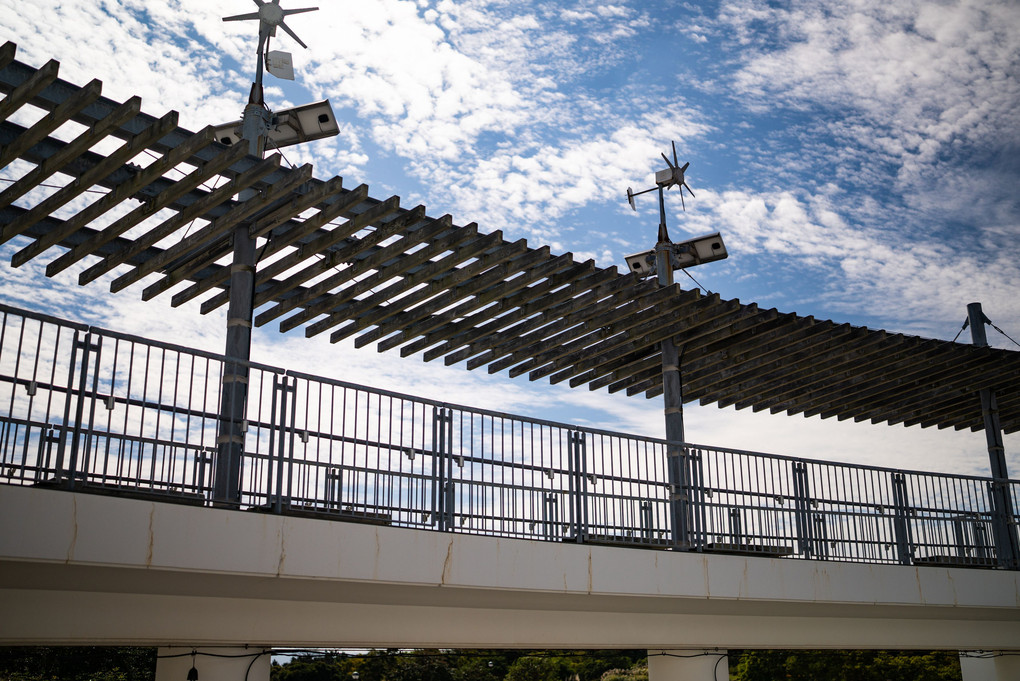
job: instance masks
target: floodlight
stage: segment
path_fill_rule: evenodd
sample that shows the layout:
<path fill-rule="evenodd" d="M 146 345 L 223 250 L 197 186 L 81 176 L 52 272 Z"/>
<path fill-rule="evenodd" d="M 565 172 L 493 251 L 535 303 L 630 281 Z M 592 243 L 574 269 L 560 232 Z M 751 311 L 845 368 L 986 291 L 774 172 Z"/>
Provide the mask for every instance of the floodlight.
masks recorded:
<path fill-rule="evenodd" d="M 698 237 L 682 242 L 673 244 L 674 260 L 673 265 L 675 270 L 725 259 L 728 255 L 720 233 L 716 233 Z"/>
<path fill-rule="evenodd" d="M 296 144 L 339 135 L 339 127 L 328 99 L 317 102 L 277 112 L 271 116 L 266 136 L 270 147 L 280 148 Z M 227 145 L 238 144 L 242 139 L 242 121 L 235 121 L 215 127 L 215 140 Z"/>
<path fill-rule="evenodd" d="M 629 270 L 642 276 L 647 276 L 653 273 L 655 269 L 655 253 L 653 249 L 647 251 L 626 256 L 625 259 Z"/>

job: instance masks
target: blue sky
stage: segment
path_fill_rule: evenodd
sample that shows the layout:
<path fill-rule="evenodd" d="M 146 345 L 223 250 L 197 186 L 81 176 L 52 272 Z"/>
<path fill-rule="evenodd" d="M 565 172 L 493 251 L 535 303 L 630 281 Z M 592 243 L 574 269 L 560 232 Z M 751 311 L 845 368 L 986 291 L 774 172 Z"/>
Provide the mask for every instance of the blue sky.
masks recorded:
<path fill-rule="evenodd" d="M 284 150 L 290 163 L 313 162 L 317 178 L 341 175 L 349 188 L 366 182 L 377 199 L 397 193 L 407 208 L 423 203 L 434 217 L 450 212 L 458 224 L 472 223 L 607 266 L 653 244 L 658 218 L 654 195 L 639 198 L 636 213 L 626 205 L 626 187 L 649 188 L 673 139 L 695 195 L 683 213 L 675 190 L 667 196 L 672 238 L 721 231 L 731 258 L 691 272 L 704 287 L 723 296 L 799 314 L 942 339 L 954 338 L 972 301 L 980 301 L 996 326 L 1020 340 L 1020 198 L 1020 4 L 1007 1 L 916 2 L 879 0 L 594 2 L 319 0 L 320 10 L 287 19 L 310 49 L 304 50 L 281 31 L 271 48 L 292 51 L 298 75 L 293 83 L 266 77 L 268 103 L 275 109 L 329 97 L 342 125 L 339 137 Z M 56 57 L 64 79 L 81 84 L 100 77 L 106 96 L 120 100 L 139 94 L 149 115 L 176 109 L 188 130 L 238 118 L 253 76 L 256 23 L 222 23 L 223 16 L 255 11 L 251 0 L 0 1 L 0 39 L 19 43 L 19 59 L 37 67 Z M 281 337 L 271 325 L 257 334 L 253 357 L 416 394 L 660 436 L 662 427 L 658 402 L 474 373 L 295 335 Z M 687 431 L 693 441 L 762 451 L 974 474 L 988 470 L 983 436 L 690 407 Z M 124 330 L 221 351 L 223 319 L 197 315 L 197 305 L 171 310 L 168 298 L 141 304 L 142 282 L 115 296 L 106 292 L 108 279 L 80 290 L 74 273 L 44 281 L 44 259 L 19 269 L 0 268 L 3 300 Z M 1006 442 L 1013 477 L 1020 475 L 1020 436 Z M 993 345 L 1018 347 L 990 328 Z M 282 0 L 285 9 L 314 5 L 312 1 Z"/>

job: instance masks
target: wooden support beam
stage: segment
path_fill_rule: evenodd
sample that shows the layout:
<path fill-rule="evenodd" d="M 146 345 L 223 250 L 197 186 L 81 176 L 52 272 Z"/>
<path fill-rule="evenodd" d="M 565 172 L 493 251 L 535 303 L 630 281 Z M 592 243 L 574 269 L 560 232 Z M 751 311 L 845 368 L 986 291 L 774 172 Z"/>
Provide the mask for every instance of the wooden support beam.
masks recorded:
<path fill-rule="evenodd" d="M 16 44 L 11 41 L 6 41 L 0 48 L 0 70 L 5 68 L 14 61 L 16 54 L 17 48 Z"/>
<path fill-rule="evenodd" d="M 0 167 L 5 167 L 45 138 L 51 133 L 65 123 L 74 115 L 93 102 L 100 96 L 102 89 L 102 82 L 96 79 L 89 83 L 74 95 L 66 100 L 56 109 L 48 115 L 41 118 L 13 142 L 3 147 L 0 151 Z"/>
<path fill-rule="evenodd" d="M 488 285 L 495 279 L 505 277 L 511 267 L 510 263 L 520 257 L 529 255 L 526 240 L 522 239 L 511 244 L 506 244 L 461 268 L 452 271 L 435 281 L 401 299 L 403 311 L 390 309 L 397 306 L 376 309 L 371 316 L 375 328 L 364 333 L 355 339 L 355 347 L 362 347 L 427 316 Z M 542 249 L 544 256 L 548 255 L 548 247 Z M 531 258 L 532 263 L 538 259 Z"/>
<path fill-rule="evenodd" d="M 311 178 L 312 166 L 307 164 L 292 171 L 288 178 L 269 185 L 266 191 L 240 203 L 205 227 L 185 237 L 177 244 L 167 249 L 158 257 L 117 278 L 111 284 L 111 290 L 119 290 L 164 267 L 170 272 L 160 280 L 143 290 L 142 299 L 148 300 L 185 280 L 194 273 L 220 259 L 221 244 L 232 240 L 235 227 L 252 216 L 272 206 Z"/>
<path fill-rule="evenodd" d="M 493 315 L 504 309 L 500 304 L 506 298 L 526 287 L 534 281 L 550 277 L 574 264 L 572 254 L 568 253 L 550 259 L 547 248 L 543 257 L 533 257 L 531 253 L 512 265 L 521 268 L 521 274 L 509 279 L 503 277 L 493 284 L 482 281 L 489 273 L 474 283 L 478 286 L 466 301 L 447 311 L 431 315 L 424 323 L 419 322 L 401 332 L 397 337 L 404 340 L 387 339 L 379 344 L 380 352 L 415 338 L 421 338 L 419 342 L 401 348 L 401 356 L 406 357 L 437 341 L 428 342 L 429 335 L 433 334 L 441 338 L 457 330 L 456 322 L 478 310 Z M 527 264 L 533 258 L 535 265 Z M 543 249 L 532 252 L 537 253 Z"/>
<path fill-rule="evenodd" d="M 229 149 L 212 160 L 197 168 L 186 176 L 157 194 L 88 239 L 80 243 L 49 264 L 46 271 L 47 276 L 53 276 L 87 256 L 97 253 L 100 248 L 139 224 L 203 183 L 246 154 L 246 150 L 239 145 Z"/>
<path fill-rule="evenodd" d="M 400 294 L 422 285 L 434 286 L 434 291 L 441 290 L 441 285 L 436 283 L 453 270 L 457 264 L 477 257 L 482 258 L 487 251 L 500 249 L 505 243 L 502 238 L 502 232 L 497 231 L 473 239 L 461 245 L 454 251 L 435 261 L 430 261 L 368 297 L 350 302 L 331 311 L 326 319 L 321 320 L 306 328 L 306 336 L 312 336 L 345 320 L 349 320 L 348 324 L 331 334 L 330 342 L 336 342 L 374 323 L 374 320 L 398 313 L 398 309 L 384 309 L 387 301 Z"/>
<path fill-rule="evenodd" d="M 328 238 L 332 232 L 328 232 L 305 243 L 305 239 L 310 237 L 336 218 L 345 215 L 367 197 L 368 187 L 363 184 L 350 191 L 341 190 L 342 180 L 338 177 L 327 183 L 335 188 L 333 201 L 329 202 L 316 213 L 283 232 L 273 233 L 261 254 L 261 259 L 266 259 L 288 248 L 294 248 L 297 256 L 288 255 L 264 266 L 256 273 L 255 286 L 262 285 L 293 266 L 292 256 L 299 261 L 319 252 L 321 240 Z M 214 277 L 208 277 L 173 297 L 172 305 L 179 305 L 216 286 L 225 283 L 230 274 L 225 273 Z M 229 301 L 229 291 L 222 291 L 202 303 L 201 313 L 206 314 Z"/>
<path fill-rule="evenodd" d="M 501 334 L 473 344 L 473 348 L 483 350 L 481 355 L 468 360 L 466 367 L 470 370 L 489 364 L 488 373 L 494 373 L 528 358 L 534 353 L 527 350 L 529 345 L 546 347 L 551 344 L 550 338 L 575 325 L 580 324 L 606 309 L 617 307 L 620 303 L 618 296 L 632 297 L 645 294 L 656 289 L 650 286 L 643 287 L 640 292 L 620 293 L 639 281 L 634 274 L 622 275 L 553 307 L 510 328 Z M 497 366 L 497 362 L 505 362 L 505 366 Z"/>
<path fill-rule="evenodd" d="M 24 175 L 0 194 L 0 209 L 7 207 L 36 187 L 48 178 L 61 170 L 72 161 L 87 152 L 90 148 L 109 135 L 111 131 L 115 130 L 126 121 L 139 113 L 141 102 L 140 98 L 133 97 L 118 107 L 107 116 L 97 122 L 36 167 Z"/>
<path fill-rule="evenodd" d="M 136 256 L 204 214 L 213 207 L 230 202 L 236 194 L 257 182 L 278 168 L 281 160 L 280 155 L 274 155 L 253 166 L 224 185 L 215 189 L 136 239 L 129 246 L 114 254 L 109 255 L 100 262 L 90 267 L 79 275 L 79 284 L 84 285 L 94 280 Z"/>
<path fill-rule="evenodd" d="M 177 126 L 178 116 L 177 112 L 170 112 L 149 128 L 132 139 L 81 175 L 50 196 L 36 204 L 32 209 L 4 227 L 0 243 L 5 242 L 27 230 L 29 226 L 54 212 L 84 192 L 133 158 L 152 142 L 162 137 Z"/>
<path fill-rule="evenodd" d="M 36 70 L 31 76 L 12 91 L 0 102 L 0 122 L 5 121 L 20 108 L 29 102 L 44 89 L 56 80 L 59 70 L 59 62 L 51 60 L 42 67 Z"/>
<path fill-rule="evenodd" d="M 93 223 L 110 210 L 134 195 L 142 188 L 147 186 L 189 157 L 196 151 L 210 144 L 214 137 L 213 127 L 209 126 L 202 131 L 191 137 L 187 142 L 174 148 L 149 165 L 134 173 L 134 177 L 128 182 L 124 182 L 64 222 L 62 229 L 51 232 L 16 253 L 12 259 L 12 264 L 17 267 L 45 251 L 85 225 Z"/>
<path fill-rule="evenodd" d="M 382 264 L 381 268 L 340 291 L 305 302 L 303 310 L 283 321 L 280 326 L 281 331 L 287 331 L 326 313 L 331 315 L 328 321 L 333 319 L 332 314 L 338 314 L 336 323 L 341 322 L 342 311 L 359 296 L 372 291 L 389 281 L 415 272 L 433 257 L 470 241 L 477 236 L 477 225 L 473 223 L 465 227 L 453 227 L 451 216 L 446 215 L 434 221 L 432 229 L 436 229 L 437 238 L 428 237 L 426 245 L 409 254 L 403 255 L 395 262 L 387 261 Z M 384 290 L 397 296 L 405 281 L 399 280 Z M 419 238 L 425 238 L 424 234 L 419 234 L 420 230 L 404 237 L 410 240 L 409 245 L 417 245 Z M 379 295 L 383 291 L 376 291 L 373 296 Z"/>
<path fill-rule="evenodd" d="M 356 216 L 335 230 L 338 244 L 336 249 L 318 253 L 319 259 L 314 259 L 302 269 L 284 280 L 274 282 L 256 296 L 256 306 L 273 301 L 277 303 L 274 307 L 260 315 L 256 320 L 256 325 L 262 325 L 301 304 L 325 294 L 358 274 L 350 271 L 351 267 L 342 270 L 289 298 L 283 297 L 305 282 L 326 273 L 342 264 L 347 263 L 360 251 L 402 232 L 408 224 L 420 221 L 424 214 L 423 206 L 405 213 L 396 219 L 381 225 L 358 240 L 353 236 L 371 224 L 399 209 L 399 197 L 391 197 L 387 203 L 377 205 L 365 213 Z"/>

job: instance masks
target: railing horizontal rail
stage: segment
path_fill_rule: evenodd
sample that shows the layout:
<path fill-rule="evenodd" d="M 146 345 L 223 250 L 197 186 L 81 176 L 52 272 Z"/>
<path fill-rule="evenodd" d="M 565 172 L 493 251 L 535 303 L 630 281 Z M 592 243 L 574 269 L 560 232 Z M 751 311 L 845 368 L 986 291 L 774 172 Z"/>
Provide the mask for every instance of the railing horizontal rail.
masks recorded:
<path fill-rule="evenodd" d="M 993 485 L 1004 485 L 1016 509 L 1020 482 L 820 461 L 649 438 L 429 400 L 251 362 L 233 363 L 216 354 L 74 323 L 0 304 L 0 482 L 271 512 L 504 537 L 789 558 L 900 564 L 1006 568 L 995 547 L 1003 531 L 1017 532 L 1016 517 L 1000 518 L 994 510 Z M 241 446 L 240 495 L 229 502 L 212 496 L 226 422 L 235 424 Z M 241 423 L 220 416 L 221 399 L 235 363 L 247 367 L 247 399 Z M 679 479 L 669 482 L 667 455 L 679 451 Z"/>

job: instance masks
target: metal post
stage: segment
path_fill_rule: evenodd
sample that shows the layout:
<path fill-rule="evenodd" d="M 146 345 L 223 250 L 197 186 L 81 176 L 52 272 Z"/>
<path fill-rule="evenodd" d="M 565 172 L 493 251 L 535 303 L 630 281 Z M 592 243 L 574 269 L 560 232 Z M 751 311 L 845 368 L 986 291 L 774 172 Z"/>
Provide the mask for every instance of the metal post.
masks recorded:
<path fill-rule="evenodd" d="M 1008 569 L 1020 569 L 1020 545 L 1014 525 L 1015 517 L 1010 494 L 1009 478 L 1007 470 L 1001 429 L 995 392 L 990 389 L 983 389 L 979 391 L 984 423 L 984 428 L 990 461 L 992 480 L 991 486 L 993 530 L 999 565 Z M 968 321 L 972 336 L 972 344 L 978 347 L 989 347 L 984 324 L 991 323 L 983 313 L 980 303 L 972 303 L 967 305 L 968 313 Z"/>
<path fill-rule="evenodd" d="M 672 443 L 685 442 L 682 390 L 678 350 L 671 336 L 661 341 L 661 353 L 665 430 L 666 440 Z M 686 482 L 684 453 L 681 447 L 671 444 L 667 447 L 667 472 L 670 489 L 671 544 L 680 550 L 688 550 L 690 546 L 690 530 L 685 509 L 685 497 L 689 492 Z M 666 225 L 663 189 L 660 185 L 658 192 L 660 212 L 658 239 L 655 250 L 657 282 L 661 288 L 674 284 L 672 261 L 672 246 Z"/>
<path fill-rule="evenodd" d="M 221 394 L 220 427 L 213 500 L 230 506 L 239 503 L 241 468 L 244 446 L 244 433 L 241 427 L 246 412 L 249 372 L 247 364 L 250 358 L 255 276 L 255 240 L 249 236 L 249 221 L 242 221 L 235 229 L 233 235 L 233 259 L 230 271 L 229 300 L 225 349 L 226 362 L 223 373 L 223 389 Z M 262 100 L 261 71 L 261 49 L 256 82 L 253 86 L 248 104 L 245 108 L 242 123 L 242 133 L 249 146 L 249 154 L 262 158 L 269 113 Z M 238 197 L 243 202 L 255 196 L 254 190 L 247 189 Z"/>

